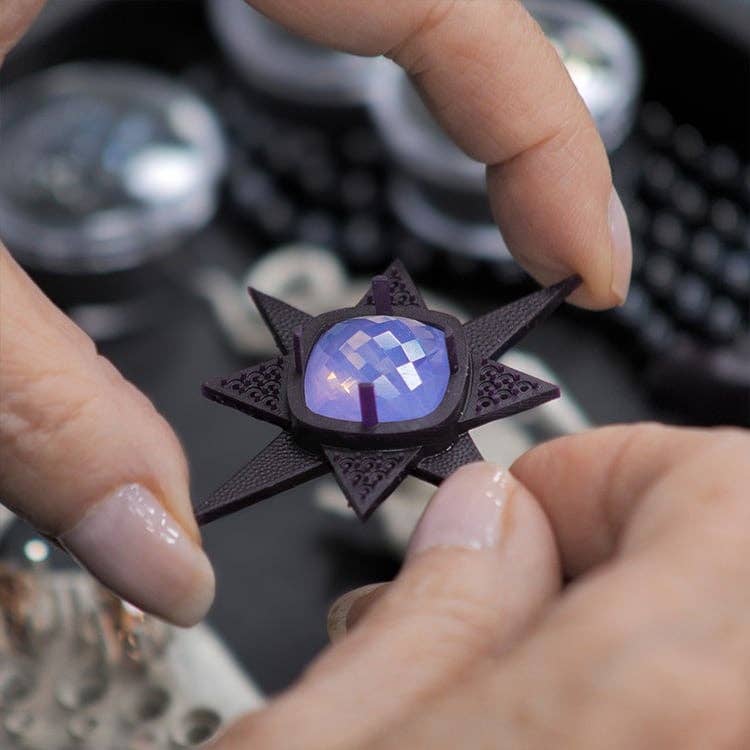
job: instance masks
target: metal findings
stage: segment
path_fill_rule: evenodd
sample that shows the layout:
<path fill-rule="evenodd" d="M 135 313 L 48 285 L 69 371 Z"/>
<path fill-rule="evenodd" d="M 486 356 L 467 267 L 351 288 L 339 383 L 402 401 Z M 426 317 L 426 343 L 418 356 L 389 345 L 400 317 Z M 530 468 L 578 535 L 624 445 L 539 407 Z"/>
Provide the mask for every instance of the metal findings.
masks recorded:
<path fill-rule="evenodd" d="M 391 315 L 393 311 L 389 287 L 389 281 L 387 277 L 383 275 L 379 275 L 372 278 L 372 292 L 376 313 L 379 315 Z"/>

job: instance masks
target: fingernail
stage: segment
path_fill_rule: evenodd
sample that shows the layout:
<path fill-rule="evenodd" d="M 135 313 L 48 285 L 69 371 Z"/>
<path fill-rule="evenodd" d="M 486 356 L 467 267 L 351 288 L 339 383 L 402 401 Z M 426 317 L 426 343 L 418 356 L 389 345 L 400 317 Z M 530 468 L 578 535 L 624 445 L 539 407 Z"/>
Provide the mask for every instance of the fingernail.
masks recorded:
<path fill-rule="evenodd" d="M 475 550 L 482 550 L 497 546 L 502 536 L 506 519 L 510 484 L 512 480 L 507 471 L 491 464 L 477 463 L 463 468 L 444 483 L 433 497 L 418 524 L 408 548 L 407 559 L 435 547 L 458 547 Z"/>
<path fill-rule="evenodd" d="M 609 204 L 609 223 L 612 246 L 612 266 L 611 291 L 621 305 L 626 300 L 629 288 L 632 264 L 632 242 L 629 222 L 621 200 L 615 188 L 613 187 Z"/>
<path fill-rule="evenodd" d="M 364 586 L 353 590 L 343 595 L 333 603 L 328 613 L 327 626 L 329 637 L 332 643 L 336 643 L 344 637 L 351 628 L 355 626 L 367 609 L 381 596 L 385 593 L 386 583 L 382 582 Z"/>
<path fill-rule="evenodd" d="M 188 536 L 148 489 L 138 484 L 128 484 L 117 489 L 92 508 L 74 528 L 59 537 L 61 544 L 74 558 L 106 587 L 136 606 L 181 626 L 191 626 L 201 620 L 210 608 L 214 594 L 214 574 L 206 555 Z"/>

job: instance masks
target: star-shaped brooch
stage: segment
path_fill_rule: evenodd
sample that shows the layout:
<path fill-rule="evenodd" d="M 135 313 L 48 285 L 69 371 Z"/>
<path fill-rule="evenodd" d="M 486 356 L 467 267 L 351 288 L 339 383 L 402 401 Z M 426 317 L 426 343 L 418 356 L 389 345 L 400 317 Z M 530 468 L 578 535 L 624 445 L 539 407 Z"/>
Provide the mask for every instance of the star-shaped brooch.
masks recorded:
<path fill-rule="evenodd" d="M 371 288 L 357 306 L 313 316 L 251 288 L 250 293 L 282 353 L 270 360 L 203 384 L 205 397 L 281 427 L 283 431 L 239 472 L 195 508 L 201 525 L 331 471 L 358 517 L 365 521 L 409 473 L 437 485 L 460 467 L 483 459 L 467 431 L 484 424 L 524 411 L 560 396 L 558 387 L 501 364 L 495 360 L 563 302 L 581 282 L 577 275 L 531 294 L 465 324 L 449 315 L 428 309 L 402 263 L 396 260 L 383 275 L 372 278 Z"/>

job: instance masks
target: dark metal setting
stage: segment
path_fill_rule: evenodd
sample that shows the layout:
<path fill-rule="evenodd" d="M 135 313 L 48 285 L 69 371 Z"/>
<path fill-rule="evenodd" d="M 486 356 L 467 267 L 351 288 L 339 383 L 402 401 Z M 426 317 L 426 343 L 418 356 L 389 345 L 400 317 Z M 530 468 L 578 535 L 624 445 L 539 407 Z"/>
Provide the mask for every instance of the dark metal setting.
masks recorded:
<path fill-rule="evenodd" d="M 369 293 L 353 308 L 326 313 L 315 318 L 279 300 L 252 289 L 250 294 L 278 344 L 282 356 L 202 384 L 205 397 L 282 427 L 282 433 L 216 492 L 199 502 L 194 512 L 201 525 L 316 477 L 332 471 L 354 512 L 365 521 L 409 473 L 437 485 L 461 466 L 483 459 L 467 431 L 483 424 L 530 409 L 559 396 L 559 388 L 495 361 L 565 300 L 581 284 L 577 275 L 531 294 L 463 325 L 452 316 L 429 310 L 402 263 L 396 260 L 383 275 L 374 278 Z M 379 422 L 374 384 L 358 383 L 361 421 L 355 422 L 325 417 L 311 411 L 305 403 L 304 380 L 308 357 L 319 337 L 341 320 L 372 315 L 391 315 L 417 320 L 443 330 L 451 373 L 446 391 L 438 408 L 423 418 L 391 422 Z"/>
<path fill-rule="evenodd" d="M 454 343 L 457 367 L 452 373 L 446 392 L 439 406 L 431 414 L 419 419 L 367 424 L 347 421 L 322 416 L 307 409 L 304 392 L 304 376 L 309 355 L 320 336 L 337 323 L 355 317 L 383 314 L 373 304 L 361 304 L 357 307 L 325 313 L 308 322 L 304 328 L 301 339 L 301 370 L 292 369 L 287 380 L 287 397 L 294 433 L 302 444 L 311 446 L 328 445 L 350 448 L 381 449 L 435 445 L 446 447 L 454 438 L 453 427 L 456 423 L 456 417 L 464 403 L 469 373 L 470 359 L 462 324 L 455 318 L 446 314 L 430 310 L 423 306 L 398 306 L 391 303 L 389 315 L 413 319 L 433 326 L 443 331 Z"/>

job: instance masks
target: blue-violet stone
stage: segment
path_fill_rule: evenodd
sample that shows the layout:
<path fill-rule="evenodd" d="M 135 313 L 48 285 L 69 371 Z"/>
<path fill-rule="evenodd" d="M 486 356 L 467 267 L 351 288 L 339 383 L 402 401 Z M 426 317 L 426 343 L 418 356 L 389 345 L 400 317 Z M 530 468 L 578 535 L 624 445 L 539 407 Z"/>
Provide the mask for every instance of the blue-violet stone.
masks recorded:
<path fill-rule="evenodd" d="M 349 319 L 336 324 L 320 336 L 308 358 L 304 382 L 305 402 L 311 411 L 320 415 L 342 420 L 359 422 L 361 418 L 358 389 L 358 382 L 373 383 L 379 422 L 391 422 L 421 418 L 433 412 L 443 400 L 450 377 L 450 369 L 443 331 L 419 321 L 401 317 L 376 315 Z"/>

